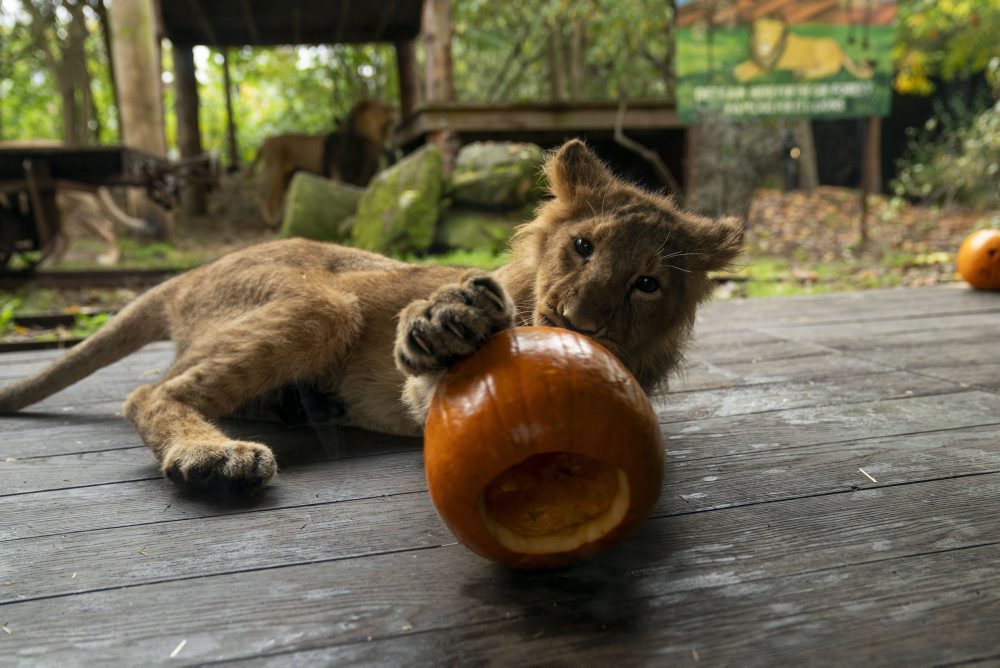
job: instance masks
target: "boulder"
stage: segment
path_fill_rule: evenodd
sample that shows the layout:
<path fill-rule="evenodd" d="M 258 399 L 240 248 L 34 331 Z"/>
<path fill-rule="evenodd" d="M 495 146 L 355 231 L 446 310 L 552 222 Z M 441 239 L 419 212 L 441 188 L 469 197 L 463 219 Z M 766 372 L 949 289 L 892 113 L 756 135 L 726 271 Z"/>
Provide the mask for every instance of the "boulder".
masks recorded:
<path fill-rule="evenodd" d="M 359 203 L 357 215 L 351 230 L 351 239 L 355 246 L 388 255 L 401 256 L 426 251 L 433 242 L 436 224 L 440 213 L 443 184 L 443 157 L 440 149 L 433 145 L 427 145 L 376 176 L 369 184 Z"/>
<path fill-rule="evenodd" d="M 503 251 L 513 233 L 515 226 L 523 220 L 516 216 L 461 207 L 454 207 L 444 213 L 437 227 L 434 246 L 452 249 L 485 250 L 495 254 Z"/>
<path fill-rule="evenodd" d="M 450 194 L 455 203 L 501 208 L 518 208 L 538 201 L 544 193 L 544 182 L 541 171 L 545 153 L 539 146 L 529 143 L 497 142 L 477 142 L 464 146 L 458 153 L 450 182 Z"/>
<path fill-rule="evenodd" d="M 285 210 L 278 236 L 283 237 L 301 237 L 323 241 L 346 242 L 350 240 L 350 221 L 356 212 L 364 189 L 305 172 L 299 172 L 294 175 L 286 196 Z"/>

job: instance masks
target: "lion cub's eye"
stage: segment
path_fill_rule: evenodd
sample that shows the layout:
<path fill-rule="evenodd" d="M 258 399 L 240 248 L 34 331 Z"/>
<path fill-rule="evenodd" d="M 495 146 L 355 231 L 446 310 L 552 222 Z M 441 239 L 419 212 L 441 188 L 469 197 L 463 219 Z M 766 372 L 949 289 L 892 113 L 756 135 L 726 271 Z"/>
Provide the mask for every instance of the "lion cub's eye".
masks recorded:
<path fill-rule="evenodd" d="M 655 278 L 648 276 L 640 276 L 635 283 L 635 287 L 639 290 L 646 293 L 651 293 L 655 291 L 659 288 L 659 283 Z"/>
<path fill-rule="evenodd" d="M 585 259 L 590 257 L 593 252 L 593 246 L 591 242 L 581 237 L 576 237 L 573 241 L 574 248 L 579 255 Z"/>

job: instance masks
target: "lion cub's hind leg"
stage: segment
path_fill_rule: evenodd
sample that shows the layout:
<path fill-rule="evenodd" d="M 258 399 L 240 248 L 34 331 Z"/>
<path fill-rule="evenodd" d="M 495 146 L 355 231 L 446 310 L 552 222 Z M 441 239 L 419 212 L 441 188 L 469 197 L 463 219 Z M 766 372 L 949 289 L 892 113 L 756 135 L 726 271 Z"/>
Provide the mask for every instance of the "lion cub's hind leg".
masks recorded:
<path fill-rule="evenodd" d="M 231 413 L 247 401 L 302 378 L 315 377 L 341 362 L 361 329 L 361 316 L 355 297 L 320 286 L 296 288 L 294 294 L 282 295 L 194 338 L 160 382 L 137 388 L 126 401 L 125 412 L 157 459 L 164 475 L 182 486 L 208 491 L 235 493 L 252 491 L 266 484 L 278 469 L 273 453 L 265 444 L 230 439 L 210 422 Z"/>

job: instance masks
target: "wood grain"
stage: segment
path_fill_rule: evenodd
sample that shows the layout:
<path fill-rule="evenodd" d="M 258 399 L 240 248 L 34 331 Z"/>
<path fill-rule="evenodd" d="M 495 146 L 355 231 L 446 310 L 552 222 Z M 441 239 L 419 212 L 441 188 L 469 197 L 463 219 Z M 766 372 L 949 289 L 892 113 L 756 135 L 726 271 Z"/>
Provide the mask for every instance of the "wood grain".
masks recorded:
<path fill-rule="evenodd" d="M 184 496 L 159 476 L 151 456 L 118 411 L 128 390 L 163 371 L 172 356 L 169 344 L 154 344 L 17 416 L 0 416 L 0 624 L 0 665 L 186 663 L 422 665 L 428 664 L 665 665 L 933 665 L 995 660 L 1000 653 L 1000 384 L 994 341 L 1000 326 L 1000 296 L 953 286 L 713 303 L 701 313 L 686 371 L 656 401 L 668 451 L 663 497 L 635 535 L 597 558 L 554 573 L 523 575 L 488 563 L 457 544 L 435 514 L 426 489 L 420 442 L 331 426 L 296 428 L 261 422 L 223 421 L 233 437 L 258 438 L 275 446 L 283 470 L 258 498 L 224 500 Z M 0 355 L 0 383 L 42 368 L 57 352 Z"/>

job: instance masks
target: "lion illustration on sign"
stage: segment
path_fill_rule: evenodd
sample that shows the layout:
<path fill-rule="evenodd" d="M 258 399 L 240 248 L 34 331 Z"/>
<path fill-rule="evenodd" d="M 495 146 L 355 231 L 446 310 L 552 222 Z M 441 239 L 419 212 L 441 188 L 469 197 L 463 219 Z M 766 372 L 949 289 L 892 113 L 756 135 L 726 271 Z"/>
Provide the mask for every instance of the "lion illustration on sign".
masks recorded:
<path fill-rule="evenodd" d="M 792 33 L 787 22 L 774 18 L 759 18 L 751 24 L 749 34 L 750 58 L 734 67 L 733 74 L 741 83 L 749 82 L 769 72 L 779 70 L 790 71 L 800 80 L 815 80 L 827 78 L 844 69 L 859 79 L 870 79 L 874 72 L 866 65 L 855 64 L 836 40 L 828 37 L 806 37 Z"/>

